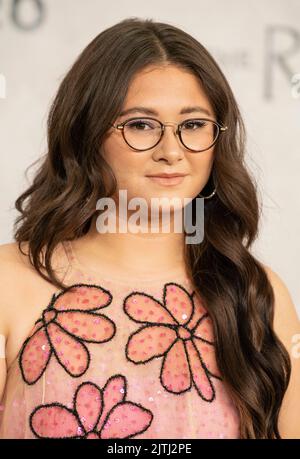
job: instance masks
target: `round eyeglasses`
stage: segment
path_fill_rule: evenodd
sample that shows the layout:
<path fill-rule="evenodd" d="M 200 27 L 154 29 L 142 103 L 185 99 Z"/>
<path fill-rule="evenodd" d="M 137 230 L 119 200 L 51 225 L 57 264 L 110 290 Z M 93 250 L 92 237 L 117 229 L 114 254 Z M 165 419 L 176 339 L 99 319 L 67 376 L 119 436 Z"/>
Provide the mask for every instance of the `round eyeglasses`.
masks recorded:
<path fill-rule="evenodd" d="M 155 118 L 147 117 L 133 117 L 117 125 L 111 124 L 111 126 L 122 131 L 123 137 L 128 146 L 137 151 L 145 151 L 154 148 L 160 141 L 164 133 L 166 125 L 177 125 L 176 133 L 184 147 L 191 151 L 198 152 L 204 151 L 210 149 L 216 142 L 221 131 L 225 131 L 228 127 L 208 118 L 194 118 L 185 120 L 179 124 L 173 123 L 163 123 Z"/>

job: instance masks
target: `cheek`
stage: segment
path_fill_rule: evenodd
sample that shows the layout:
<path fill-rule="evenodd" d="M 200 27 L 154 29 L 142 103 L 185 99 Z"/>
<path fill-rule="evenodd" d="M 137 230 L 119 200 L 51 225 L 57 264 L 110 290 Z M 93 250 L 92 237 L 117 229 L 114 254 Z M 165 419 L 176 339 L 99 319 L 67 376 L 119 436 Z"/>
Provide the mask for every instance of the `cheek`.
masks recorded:
<path fill-rule="evenodd" d="M 145 174 L 146 155 L 140 156 L 136 153 L 128 150 L 128 148 L 122 144 L 118 145 L 114 139 L 107 139 L 102 145 L 102 152 L 103 156 L 115 175 L 117 183 L 117 190 L 126 190 L 127 192 L 128 199 L 138 196 L 143 196 L 145 192 L 145 185 L 143 181 L 143 177 Z"/>
<path fill-rule="evenodd" d="M 112 169 L 117 181 L 119 189 L 124 189 L 128 190 L 128 194 L 132 189 L 135 193 L 139 190 L 141 193 L 141 188 L 143 188 L 142 180 L 145 173 L 144 170 L 144 163 L 145 161 L 140 158 L 135 157 L 135 154 L 131 155 L 124 151 L 119 151 L 118 154 L 112 154 L 108 155 L 106 160 Z"/>
<path fill-rule="evenodd" d="M 210 176 L 213 164 L 213 156 L 212 151 L 211 153 L 203 155 L 203 156 L 196 157 L 191 159 L 190 164 L 191 176 L 193 179 L 193 181 L 197 180 L 200 185 L 204 185 L 206 183 Z M 200 152 L 199 155 L 201 154 Z"/>
<path fill-rule="evenodd" d="M 133 166 L 132 162 L 132 158 L 124 149 L 120 148 L 116 149 L 116 147 L 113 149 L 106 148 L 104 156 L 105 160 L 108 163 L 116 177 L 119 178 L 123 177 L 132 173 Z"/>

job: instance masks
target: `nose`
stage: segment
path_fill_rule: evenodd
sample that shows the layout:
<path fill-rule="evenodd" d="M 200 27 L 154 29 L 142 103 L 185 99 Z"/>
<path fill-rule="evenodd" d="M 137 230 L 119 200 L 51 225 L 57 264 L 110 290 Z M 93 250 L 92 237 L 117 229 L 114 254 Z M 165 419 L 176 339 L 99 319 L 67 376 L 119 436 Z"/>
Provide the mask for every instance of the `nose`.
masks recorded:
<path fill-rule="evenodd" d="M 154 149 L 153 154 L 153 158 L 155 161 L 164 160 L 171 164 L 177 161 L 182 159 L 184 156 L 184 147 L 181 143 L 178 135 L 176 134 L 177 130 L 177 125 L 174 123 L 165 123 L 164 133 L 163 131 L 162 136 L 160 141 Z"/>

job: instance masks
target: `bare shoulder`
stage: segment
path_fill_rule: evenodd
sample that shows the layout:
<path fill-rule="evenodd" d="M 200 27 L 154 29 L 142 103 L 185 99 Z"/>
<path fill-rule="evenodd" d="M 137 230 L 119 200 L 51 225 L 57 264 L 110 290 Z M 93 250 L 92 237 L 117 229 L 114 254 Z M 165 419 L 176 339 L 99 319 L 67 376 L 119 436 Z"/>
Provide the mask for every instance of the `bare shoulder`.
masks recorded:
<path fill-rule="evenodd" d="M 29 281 L 36 280 L 38 276 L 35 269 L 31 264 L 28 255 L 28 244 L 26 243 L 21 245 L 22 251 L 21 253 L 17 242 L 13 242 L 0 245 L 0 276 L 1 298 L 1 304 L 10 303 L 9 299 L 16 298 L 19 294 L 23 295 L 30 285 Z"/>
<path fill-rule="evenodd" d="M 281 336 L 283 340 L 289 340 L 289 345 L 292 331 L 299 333 L 300 320 L 292 297 L 288 287 L 280 275 L 269 266 L 262 264 L 263 267 L 272 286 L 275 300 L 274 309 L 274 330 Z"/>
<path fill-rule="evenodd" d="M 31 279 L 36 281 L 37 277 L 41 278 L 30 261 L 29 256 L 29 246 L 28 242 L 22 242 L 21 246 L 16 242 L 12 242 L 0 245 L 0 273 L 2 281 L 2 285 L 6 285 L 6 281 L 10 285 L 20 288 L 28 286 L 28 280 Z M 53 269 L 59 269 L 67 266 L 67 259 L 66 255 L 61 256 L 64 252 L 61 244 L 58 245 L 53 254 L 52 261 Z"/>
<path fill-rule="evenodd" d="M 20 348 L 22 343 L 30 331 L 33 325 L 40 315 L 42 311 L 48 304 L 53 294 L 57 289 L 54 285 L 46 280 L 39 274 L 31 263 L 28 254 L 28 243 L 22 243 L 20 251 L 17 241 L 0 245 L 0 286 L 1 290 L 0 311 L 0 332 L 6 336 L 7 340 L 6 352 L 8 367 L 15 358 Z M 64 266 L 60 256 L 62 248 L 61 247 L 54 251 L 52 265 L 55 269 Z"/>
<path fill-rule="evenodd" d="M 22 304 L 29 295 L 39 291 L 40 288 L 52 288 L 50 283 L 48 282 L 39 274 L 31 263 L 28 255 L 29 251 L 29 246 L 27 242 L 23 242 L 20 249 L 17 241 L 0 245 L 0 277 L 1 299 L 1 303 L 11 305 L 16 302 L 16 299 L 21 298 L 23 299 Z M 54 269 L 59 268 L 63 268 L 67 265 L 61 264 L 61 254 L 63 249 L 59 246 L 54 252 L 52 260 L 52 265 Z M 64 262 L 66 263 L 67 259 L 65 257 Z"/>
<path fill-rule="evenodd" d="M 0 311 L 2 320 L 5 320 L 7 307 L 11 305 L 13 300 L 19 295 L 17 294 L 23 295 L 22 294 L 29 276 L 29 273 L 33 271 L 30 267 L 25 255 L 22 255 L 16 242 L 12 243 L 0 244 L 0 280 L 1 296 Z"/>
<path fill-rule="evenodd" d="M 0 247 L 0 259 L 1 263 L 0 268 L 3 268 L 3 263 L 16 264 L 16 263 L 20 264 L 22 259 L 22 256 L 18 246 L 18 242 L 11 242 L 9 243 L 1 244 Z M 23 245 L 23 248 L 25 248 L 25 250 L 28 250 L 28 245 L 27 243 Z M 24 257 L 23 260 L 24 262 Z"/>
<path fill-rule="evenodd" d="M 273 327 L 276 334 L 285 347 L 289 354 L 291 363 L 291 374 L 289 384 L 283 400 L 279 415 L 279 431 L 283 439 L 300 438 L 300 394 L 299 390 L 300 384 L 300 322 L 298 314 L 289 290 L 286 284 L 280 276 L 280 275 L 268 266 L 263 265 L 274 292 L 274 322 Z"/>

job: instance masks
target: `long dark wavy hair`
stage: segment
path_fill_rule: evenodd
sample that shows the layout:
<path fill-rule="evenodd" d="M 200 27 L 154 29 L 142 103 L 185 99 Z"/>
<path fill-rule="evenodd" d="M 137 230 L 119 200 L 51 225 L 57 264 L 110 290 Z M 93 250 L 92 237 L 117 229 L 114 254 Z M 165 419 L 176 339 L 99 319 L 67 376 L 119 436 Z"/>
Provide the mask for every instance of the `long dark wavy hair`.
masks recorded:
<path fill-rule="evenodd" d="M 15 207 L 21 214 L 14 222 L 14 236 L 22 252 L 21 243 L 27 242 L 29 261 L 42 277 L 61 289 L 67 287 L 58 278 L 52 266 L 52 255 L 55 248 L 62 241 L 75 239 L 88 233 L 98 198 L 110 196 L 116 191 L 116 178 L 101 153 L 101 140 L 120 112 L 131 80 L 137 72 L 149 65 L 161 66 L 171 64 L 191 72 L 200 80 L 218 121 L 228 126 L 225 136 L 220 136 L 215 147 L 214 160 L 211 178 L 217 187 L 217 193 L 205 202 L 204 240 L 199 244 L 188 244 L 186 250 L 186 263 L 193 282 L 211 316 L 214 329 L 217 361 L 222 377 L 237 408 L 240 418 L 240 438 L 281 438 L 278 428 L 278 415 L 290 377 L 291 367 L 289 354 L 273 330 L 274 293 L 263 266 L 248 250 L 257 236 L 261 208 L 258 199 L 258 188 L 245 163 L 245 127 L 236 101 L 228 82 L 215 60 L 197 40 L 183 30 L 169 24 L 133 17 L 125 19 L 101 32 L 82 52 L 63 78 L 50 109 L 47 126 L 48 152 L 39 159 L 41 163 L 29 187 L 15 202 Z M 205 196 L 208 182 L 202 191 Z"/>

